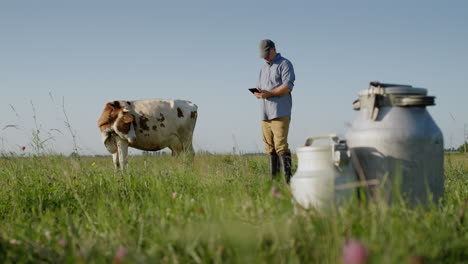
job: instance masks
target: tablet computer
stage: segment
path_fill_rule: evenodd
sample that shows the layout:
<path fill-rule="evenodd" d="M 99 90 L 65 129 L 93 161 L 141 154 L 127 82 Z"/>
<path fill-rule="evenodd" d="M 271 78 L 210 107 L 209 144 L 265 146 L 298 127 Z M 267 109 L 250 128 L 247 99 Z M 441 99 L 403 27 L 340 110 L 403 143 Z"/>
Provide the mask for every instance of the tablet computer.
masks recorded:
<path fill-rule="evenodd" d="M 259 92 L 257 88 L 249 88 L 248 90 L 253 93 L 258 93 Z"/>

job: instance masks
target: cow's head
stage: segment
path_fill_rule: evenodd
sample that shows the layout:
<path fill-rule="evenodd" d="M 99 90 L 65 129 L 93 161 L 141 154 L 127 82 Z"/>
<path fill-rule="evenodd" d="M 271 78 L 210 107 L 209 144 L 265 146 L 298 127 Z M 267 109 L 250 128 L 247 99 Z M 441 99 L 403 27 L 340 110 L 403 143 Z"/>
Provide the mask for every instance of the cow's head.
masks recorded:
<path fill-rule="evenodd" d="M 107 103 L 99 120 L 98 125 L 103 136 L 104 143 L 111 138 L 113 132 L 114 133 L 123 139 L 127 140 L 128 142 L 132 143 L 136 140 L 136 136 L 135 129 L 133 125 L 134 117 L 124 105 L 123 107 L 119 101 L 116 101 Z"/>

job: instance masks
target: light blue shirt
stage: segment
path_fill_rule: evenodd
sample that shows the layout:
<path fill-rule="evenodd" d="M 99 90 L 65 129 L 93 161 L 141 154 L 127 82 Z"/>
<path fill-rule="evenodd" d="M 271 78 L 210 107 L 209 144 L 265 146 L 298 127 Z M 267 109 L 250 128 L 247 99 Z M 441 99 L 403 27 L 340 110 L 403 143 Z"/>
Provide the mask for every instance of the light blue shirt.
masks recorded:
<path fill-rule="evenodd" d="M 268 63 L 261 68 L 257 84 L 257 88 L 269 91 L 283 84 L 292 90 L 294 86 L 295 75 L 292 63 L 278 53 L 276 57 L 269 63 Z M 291 116 L 292 102 L 292 97 L 290 92 L 283 96 L 278 96 L 260 99 L 261 100 L 262 116 L 262 120 L 270 120 L 285 116 Z"/>

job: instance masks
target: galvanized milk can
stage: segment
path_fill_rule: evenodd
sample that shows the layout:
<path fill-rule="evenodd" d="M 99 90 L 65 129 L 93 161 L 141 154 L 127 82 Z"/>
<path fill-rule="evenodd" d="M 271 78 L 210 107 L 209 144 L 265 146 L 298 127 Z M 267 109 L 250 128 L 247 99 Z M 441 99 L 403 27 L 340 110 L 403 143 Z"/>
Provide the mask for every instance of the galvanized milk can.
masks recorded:
<path fill-rule="evenodd" d="M 444 190 L 443 151 L 443 135 L 427 110 L 426 106 L 434 105 L 434 96 L 427 96 L 427 90 L 406 85 L 388 84 L 375 82 L 371 82 L 369 88 L 359 92 L 359 99 L 353 103 L 353 108 L 359 112 L 346 135 L 346 140 L 351 152 L 352 163 L 359 177 L 368 180 L 378 180 L 385 198 L 390 201 L 393 192 L 397 186 L 403 195 L 407 197 L 413 204 L 417 202 L 427 203 L 430 196 L 436 202 L 443 196 Z M 367 188 L 371 195 L 375 195 L 378 189 L 373 185 Z"/>
<path fill-rule="evenodd" d="M 298 204 L 305 208 L 314 207 L 317 209 L 327 209 L 335 202 L 341 202 L 350 198 L 357 189 L 345 186 L 349 183 L 356 182 L 356 177 L 353 170 L 349 167 L 347 150 L 345 142 L 334 135 L 327 136 L 308 137 L 304 146 L 297 149 L 298 163 L 298 168 L 291 180 L 291 188 L 294 198 Z M 317 141 L 327 139 L 327 145 L 318 145 Z M 337 191 L 337 186 L 341 187 Z"/>

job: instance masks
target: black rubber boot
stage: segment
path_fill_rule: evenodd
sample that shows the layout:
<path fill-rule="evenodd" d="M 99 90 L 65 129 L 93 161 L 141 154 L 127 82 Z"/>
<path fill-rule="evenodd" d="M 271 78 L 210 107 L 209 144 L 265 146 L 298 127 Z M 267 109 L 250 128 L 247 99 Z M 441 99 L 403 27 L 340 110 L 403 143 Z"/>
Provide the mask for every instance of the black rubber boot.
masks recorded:
<path fill-rule="evenodd" d="M 292 176 L 291 170 L 292 162 L 291 157 L 291 153 L 285 153 L 279 155 L 281 168 L 281 171 L 284 173 L 287 184 L 289 184 Z"/>
<path fill-rule="evenodd" d="M 278 156 L 275 152 L 274 154 L 269 154 L 269 161 L 270 175 L 272 180 L 274 180 L 279 172 L 279 161 Z"/>

